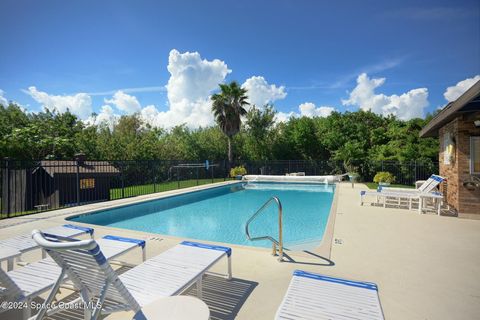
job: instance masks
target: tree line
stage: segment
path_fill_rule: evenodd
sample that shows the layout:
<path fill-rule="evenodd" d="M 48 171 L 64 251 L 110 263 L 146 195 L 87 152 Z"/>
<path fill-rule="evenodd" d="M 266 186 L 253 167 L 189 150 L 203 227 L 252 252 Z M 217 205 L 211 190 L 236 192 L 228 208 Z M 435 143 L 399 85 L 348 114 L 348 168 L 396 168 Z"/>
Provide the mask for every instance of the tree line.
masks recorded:
<path fill-rule="evenodd" d="M 136 114 L 122 116 L 112 128 L 105 124 L 95 125 L 87 125 L 70 112 L 60 113 L 48 110 L 37 113 L 28 113 L 13 102 L 6 106 L 0 106 L 0 158 L 9 157 L 13 159 L 35 160 L 44 159 L 72 159 L 75 153 L 82 152 L 90 159 L 126 159 L 130 160 L 151 159 L 198 160 L 213 159 L 227 159 L 229 155 L 228 146 L 230 140 L 233 162 L 282 159 L 289 160 L 334 160 L 346 162 L 372 160 L 394 160 L 404 162 L 416 160 L 432 162 L 438 161 L 438 140 L 433 138 L 419 138 L 418 134 L 421 129 L 431 118 L 402 121 L 392 116 L 385 117 L 368 111 L 344 112 L 333 112 L 329 117 L 303 117 L 291 118 L 287 121 L 276 123 L 275 118 L 276 109 L 271 105 L 247 108 L 235 128 L 236 134 L 226 136 L 221 124 L 203 128 L 191 129 L 182 124 L 169 130 L 151 127 Z M 218 111 L 216 117 L 218 122 Z"/>

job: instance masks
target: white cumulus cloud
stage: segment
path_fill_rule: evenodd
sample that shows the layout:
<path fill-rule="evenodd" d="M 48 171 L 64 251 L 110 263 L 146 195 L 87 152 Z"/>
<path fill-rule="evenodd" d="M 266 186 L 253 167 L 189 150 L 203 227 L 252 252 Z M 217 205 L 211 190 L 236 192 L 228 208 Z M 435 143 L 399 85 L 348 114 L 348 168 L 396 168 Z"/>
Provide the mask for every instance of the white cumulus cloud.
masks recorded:
<path fill-rule="evenodd" d="M 242 86 L 244 88 L 248 90 L 249 103 L 258 107 L 261 107 L 268 103 L 272 103 L 277 100 L 280 100 L 285 98 L 287 94 L 284 86 L 277 86 L 273 84 L 268 84 L 264 77 L 260 76 L 253 76 L 245 81 Z"/>
<path fill-rule="evenodd" d="M 375 89 L 381 86 L 385 83 L 386 78 L 374 78 L 370 79 L 366 73 L 363 73 L 357 77 L 357 86 L 350 92 L 349 99 L 342 100 L 343 105 L 357 106 L 364 110 L 368 110 L 385 116 L 390 115 L 396 115 L 399 119 L 406 120 L 423 116 L 423 111 L 428 105 L 428 89 L 424 88 L 420 88 L 414 89 L 400 95 L 395 95 L 376 94 Z"/>
<path fill-rule="evenodd" d="M 94 117 L 90 116 L 87 120 L 83 121 L 88 125 L 105 125 L 111 129 L 112 131 L 114 126 L 118 121 L 120 117 L 120 115 L 116 114 L 115 113 L 113 108 L 109 105 L 104 105 L 103 107 L 102 105 L 100 112 Z"/>
<path fill-rule="evenodd" d="M 124 112 L 128 114 L 137 112 L 141 110 L 141 106 L 139 102 L 136 97 L 125 93 L 123 91 L 119 90 L 113 95 L 112 99 L 104 99 L 104 102 L 108 104 L 112 104 L 119 110 Z"/>
<path fill-rule="evenodd" d="M 171 75 L 166 87 L 167 91 L 169 111 L 159 111 L 153 104 L 141 109 L 140 114 L 143 119 L 153 126 L 170 128 L 169 127 L 185 123 L 190 127 L 208 126 L 214 123 L 211 107 L 210 96 L 213 91 L 218 88 L 218 84 L 224 82 L 226 75 L 232 71 L 228 69 L 226 62 L 216 59 L 210 61 L 202 58 L 198 52 L 189 52 L 181 53 L 173 48 L 169 55 L 169 62 L 167 68 Z"/>
<path fill-rule="evenodd" d="M 165 87 L 168 98 L 168 110 L 160 111 L 154 104 L 143 107 L 136 97 L 127 93 L 121 89 L 114 93 L 111 99 L 104 99 L 106 105 L 102 106 L 100 111 L 96 117 L 91 117 L 92 109 L 92 103 L 90 95 L 86 93 L 80 93 L 73 95 L 53 95 L 39 91 L 33 86 L 24 91 L 45 107 L 59 111 L 64 112 L 68 109 L 89 124 L 107 123 L 111 127 L 117 122 L 120 116 L 112 106 L 123 114 L 139 113 L 142 120 L 156 127 L 170 128 L 176 125 L 185 124 L 190 127 L 208 126 L 214 123 L 211 107 L 210 97 L 213 91 L 217 89 L 219 84 L 224 82 L 226 76 L 231 72 L 228 68 L 226 63 L 218 59 L 210 60 L 202 59 L 198 52 L 189 52 L 181 53 L 174 49 L 170 51 L 167 69 L 170 73 L 169 81 Z"/>
<path fill-rule="evenodd" d="M 307 102 L 299 105 L 298 109 L 299 111 L 298 113 L 293 111 L 289 112 L 277 112 L 275 119 L 276 122 L 284 122 L 288 121 L 291 117 L 303 117 L 303 116 L 312 118 L 315 117 L 328 117 L 331 113 L 335 111 L 335 107 L 326 106 L 322 106 L 318 107 L 313 103 Z"/>
<path fill-rule="evenodd" d="M 91 115 L 92 111 L 92 103 L 91 98 L 88 94 L 84 93 L 78 93 L 74 95 L 50 95 L 46 92 L 38 91 L 35 86 L 31 86 L 27 90 L 23 91 L 28 94 L 45 108 L 52 110 L 56 110 L 62 113 L 67 111 L 67 108 L 71 112 L 76 115 L 81 119 L 87 119 Z"/>
<path fill-rule="evenodd" d="M 316 107 L 315 103 L 307 102 L 305 103 L 304 103 L 299 106 L 300 114 L 302 116 L 313 117 L 317 116 L 318 117 L 326 117 L 330 115 L 335 110 L 333 107 L 325 106 Z"/>
<path fill-rule="evenodd" d="M 7 105 L 8 107 L 8 101 L 5 97 L 4 95 L 5 93 L 4 91 L 0 89 L 0 105 L 2 105 L 6 107 Z"/>
<path fill-rule="evenodd" d="M 287 122 L 290 118 L 294 117 L 298 117 L 298 114 L 292 111 L 290 112 L 277 112 L 274 118 L 274 121 L 278 123 L 281 122 Z"/>
<path fill-rule="evenodd" d="M 451 86 L 447 88 L 444 94 L 445 99 L 450 102 L 455 100 L 459 97 L 472 86 L 477 82 L 480 81 L 480 75 L 476 75 L 475 77 L 469 78 L 466 79 L 459 82 L 454 86 Z"/>

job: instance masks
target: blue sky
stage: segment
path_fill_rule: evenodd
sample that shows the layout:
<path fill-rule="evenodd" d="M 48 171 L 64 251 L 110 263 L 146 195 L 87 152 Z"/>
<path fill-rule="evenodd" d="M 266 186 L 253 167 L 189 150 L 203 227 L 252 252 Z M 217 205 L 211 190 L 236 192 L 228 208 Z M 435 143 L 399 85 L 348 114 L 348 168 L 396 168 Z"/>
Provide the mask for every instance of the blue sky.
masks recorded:
<path fill-rule="evenodd" d="M 430 112 L 447 102 L 444 94 L 449 86 L 453 91 L 468 87 L 474 80 L 456 86 L 459 82 L 480 75 L 480 5 L 478 1 L 165 1 L 21 1 L 1 0 L 0 36 L 3 45 L 0 54 L 0 88 L 4 99 L 16 101 L 33 112 L 55 103 L 71 103 L 83 117 L 91 111 L 101 114 L 103 106 L 110 106 L 109 113 L 116 116 L 149 108 L 142 113 L 148 117 L 160 117 L 159 124 L 182 121 L 178 118 L 207 111 L 205 100 L 215 87 L 215 81 L 236 80 L 244 85 L 249 78 L 253 97 L 261 97 L 255 101 L 270 101 L 287 117 L 293 115 L 321 115 L 333 109 L 341 111 L 368 108 L 380 113 L 392 113 L 408 118 Z M 211 119 L 207 117 L 199 123 L 207 125 Z M 195 116 L 186 122 L 195 123 Z M 187 51 L 196 55 L 184 56 Z"/>

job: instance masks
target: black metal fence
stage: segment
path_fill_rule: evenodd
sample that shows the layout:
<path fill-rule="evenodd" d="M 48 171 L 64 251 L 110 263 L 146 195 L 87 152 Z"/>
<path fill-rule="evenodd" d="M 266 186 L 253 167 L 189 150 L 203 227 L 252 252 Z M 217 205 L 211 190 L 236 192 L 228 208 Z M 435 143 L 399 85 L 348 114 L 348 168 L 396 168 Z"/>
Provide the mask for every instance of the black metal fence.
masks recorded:
<path fill-rule="evenodd" d="M 81 159 L 64 161 L 50 160 L 34 161 L 0 160 L 0 218 L 4 218 L 101 201 L 105 201 L 177 189 L 215 182 L 224 181 L 229 178 L 227 161 L 223 160 L 197 161 L 183 161 L 173 160 L 91 161 Z M 426 179 L 433 173 L 438 173 L 438 163 L 424 162 L 411 162 L 403 163 L 391 161 L 352 161 L 347 166 L 342 162 L 332 161 L 276 160 L 274 161 L 238 161 L 237 165 L 244 165 L 249 174 L 282 175 L 293 172 L 303 172 L 307 175 L 341 174 L 353 170 L 359 173 L 363 181 L 372 181 L 374 175 L 379 171 L 388 171 L 394 175 L 398 184 L 413 185 L 416 180 Z"/>
<path fill-rule="evenodd" d="M 226 161 L 209 161 L 207 170 L 206 162 L 190 161 L 159 160 L 125 161 L 61 161 L 53 160 L 31 161 L 0 160 L 0 218 L 4 218 L 96 202 L 111 200 L 177 189 L 226 180 L 228 176 L 226 172 Z"/>
<path fill-rule="evenodd" d="M 241 164 L 245 166 L 249 174 L 282 175 L 293 172 L 305 172 L 306 175 L 320 175 L 341 174 L 353 171 L 357 172 L 360 176 L 361 181 L 371 182 L 377 172 L 384 171 L 392 173 L 395 177 L 395 183 L 405 185 L 414 185 L 415 181 L 427 179 L 432 174 L 438 174 L 438 162 L 432 162 L 415 161 L 411 162 L 385 161 L 350 161 L 347 165 L 342 161 L 293 160 L 275 160 L 271 161 L 247 161 Z"/>

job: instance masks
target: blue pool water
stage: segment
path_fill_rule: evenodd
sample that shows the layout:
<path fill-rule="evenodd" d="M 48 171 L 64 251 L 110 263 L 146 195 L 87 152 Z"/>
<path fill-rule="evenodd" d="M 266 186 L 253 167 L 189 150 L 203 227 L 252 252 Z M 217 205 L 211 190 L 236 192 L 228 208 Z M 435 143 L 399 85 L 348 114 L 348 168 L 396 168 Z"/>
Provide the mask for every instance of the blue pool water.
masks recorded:
<path fill-rule="evenodd" d="M 258 183 L 241 183 L 199 191 L 93 213 L 74 217 L 69 220 L 98 225 L 170 235 L 185 238 L 214 241 L 251 246 L 268 247 L 272 244 L 268 241 L 250 241 L 246 239 L 245 230 L 246 221 L 272 196 L 276 196 L 281 200 L 283 207 L 283 234 L 285 247 L 307 244 L 318 244 L 321 240 L 324 233 L 333 199 L 334 185 L 314 184 Z M 273 204 L 255 219 L 250 226 L 250 232 L 252 236 L 273 235 L 276 239 L 278 235 L 278 213 L 276 205 Z"/>

